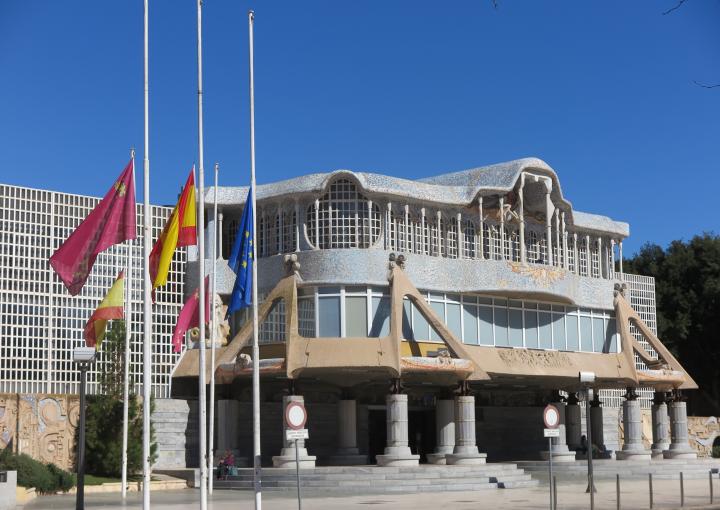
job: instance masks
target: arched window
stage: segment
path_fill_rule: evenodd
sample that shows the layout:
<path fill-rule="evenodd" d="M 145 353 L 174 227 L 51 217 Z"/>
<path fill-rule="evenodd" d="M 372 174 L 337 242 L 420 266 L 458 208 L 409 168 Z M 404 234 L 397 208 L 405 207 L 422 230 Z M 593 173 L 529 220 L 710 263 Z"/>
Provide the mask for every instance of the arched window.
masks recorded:
<path fill-rule="evenodd" d="M 310 243 L 321 249 L 340 248 L 367 248 L 373 245 L 379 238 L 381 221 L 379 207 L 374 202 L 370 210 L 368 206 L 369 202 L 365 196 L 358 192 L 356 186 L 352 181 L 345 179 L 339 179 L 330 184 L 328 192 L 320 199 L 307 208 L 307 232 Z"/>

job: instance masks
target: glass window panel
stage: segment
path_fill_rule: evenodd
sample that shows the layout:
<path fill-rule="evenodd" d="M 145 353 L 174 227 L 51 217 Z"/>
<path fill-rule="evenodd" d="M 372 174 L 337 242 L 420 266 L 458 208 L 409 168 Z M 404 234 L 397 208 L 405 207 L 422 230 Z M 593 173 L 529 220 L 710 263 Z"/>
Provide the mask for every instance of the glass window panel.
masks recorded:
<path fill-rule="evenodd" d="M 420 341 L 425 341 L 429 340 L 429 326 L 427 321 L 423 315 L 422 315 L 417 307 L 413 306 L 412 308 L 413 332 L 415 340 Z"/>
<path fill-rule="evenodd" d="M 509 346 L 508 335 L 508 312 L 507 308 L 495 307 L 494 311 L 495 317 L 495 346 Z"/>
<path fill-rule="evenodd" d="M 564 306 L 558 305 L 552 305 L 552 311 L 564 313 L 565 309 Z"/>
<path fill-rule="evenodd" d="M 494 301 L 495 306 L 497 306 L 506 307 L 507 305 L 508 300 L 504 298 L 495 298 Z"/>
<path fill-rule="evenodd" d="M 584 351 L 591 352 L 593 351 L 592 334 L 592 325 L 591 318 L 586 316 L 580 316 L 580 328 L 581 350 Z"/>
<path fill-rule="evenodd" d="M 340 326 L 340 296 L 336 297 L 320 297 L 318 306 L 319 306 L 318 314 L 319 320 L 319 337 L 341 337 Z"/>
<path fill-rule="evenodd" d="M 478 302 L 481 304 L 491 305 L 492 303 L 492 298 L 482 297 L 478 297 Z"/>
<path fill-rule="evenodd" d="M 347 296 L 345 302 L 345 321 L 346 337 L 364 337 L 368 336 L 367 316 L 367 298 L 364 296 Z"/>
<path fill-rule="evenodd" d="M 509 302 L 509 306 L 511 307 L 520 308 L 523 306 L 522 301 L 516 300 L 510 300 Z"/>
<path fill-rule="evenodd" d="M 389 288 L 387 287 L 375 287 L 375 286 L 371 289 L 373 294 L 381 294 L 388 295 L 389 293 Z"/>
<path fill-rule="evenodd" d="M 561 314 L 553 314 L 553 345 L 555 349 L 560 350 L 566 350 L 567 348 L 566 344 L 565 325 L 565 316 Z"/>
<path fill-rule="evenodd" d="M 603 350 L 605 339 L 605 322 L 603 318 L 592 318 L 593 328 L 593 348 L 594 352 L 603 352 Z"/>
<path fill-rule="evenodd" d="M 315 304 L 313 298 L 300 298 L 298 301 L 298 324 L 299 334 L 304 337 L 309 338 L 315 337 Z"/>
<path fill-rule="evenodd" d="M 456 302 L 460 302 L 461 296 L 457 294 L 448 294 L 447 296 L 447 300 L 450 301 Z"/>
<path fill-rule="evenodd" d="M 548 311 L 551 310 L 551 305 L 547 304 L 539 303 L 538 306 L 539 309 Z"/>
<path fill-rule="evenodd" d="M 579 351 L 578 317 L 575 315 L 571 315 L 567 314 L 566 317 L 567 349 L 571 351 Z"/>
<path fill-rule="evenodd" d="M 551 349 L 553 344 L 552 343 L 552 314 L 545 312 L 538 312 L 539 326 L 539 347 L 545 349 Z"/>
<path fill-rule="evenodd" d="M 479 326 L 480 344 L 485 345 L 494 345 L 493 328 L 493 308 L 481 306 L 478 308 Z"/>
<path fill-rule="evenodd" d="M 383 337 L 389 335 L 390 302 L 389 298 L 372 297 L 372 322 L 369 335 L 371 337 Z"/>
<path fill-rule="evenodd" d="M 469 344 L 479 344 L 478 329 L 478 310 L 477 306 L 466 305 L 463 307 L 464 333 L 463 342 Z"/>
<path fill-rule="evenodd" d="M 510 309 L 509 312 L 509 344 L 514 347 L 523 347 L 523 314 L 522 310 Z"/>
<path fill-rule="evenodd" d="M 403 306 L 403 315 L 402 320 L 403 338 L 410 340 L 414 340 L 415 338 L 411 323 L 412 310 L 413 306 L 408 299 L 404 299 Z"/>
<path fill-rule="evenodd" d="M 431 302 L 430 306 L 439 319 L 447 324 L 447 321 L 445 317 L 445 304 L 436 302 Z M 438 342 L 442 340 L 439 335 L 434 328 L 430 328 L 430 340 Z"/>
<path fill-rule="evenodd" d="M 617 347 L 617 338 L 616 323 L 615 319 L 610 319 L 605 321 L 606 326 L 605 341 L 605 346 L 603 352 L 608 353 L 613 353 L 618 352 Z"/>
<path fill-rule="evenodd" d="M 465 295 L 463 296 L 462 297 L 464 302 L 467 303 L 477 303 L 477 299 L 478 300 L 477 296 L 471 295 Z"/>
<path fill-rule="evenodd" d="M 447 318 L 446 323 L 449 330 L 455 335 L 457 339 L 462 340 L 461 313 L 461 308 L 460 304 L 449 303 L 445 306 L 447 306 Z"/>
<path fill-rule="evenodd" d="M 531 348 L 538 348 L 538 323 L 537 312 L 532 310 L 524 312 L 525 318 L 525 341 L 526 347 Z"/>
<path fill-rule="evenodd" d="M 318 289 L 318 293 L 321 294 L 339 294 L 340 292 L 340 287 L 319 287 Z"/>
<path fill-rule="evenodd" d="M 345 288 L 346 295 L 347 294 L 366 294 L 366 287 L 354 286 L 349 286 Z"/>
<path fill-rule="evenodd" d="M 430 300 L 436 300 L 443 301 L 445 297 L 444 294 L 440 293 L 429 293 L 429 296 Z"/>

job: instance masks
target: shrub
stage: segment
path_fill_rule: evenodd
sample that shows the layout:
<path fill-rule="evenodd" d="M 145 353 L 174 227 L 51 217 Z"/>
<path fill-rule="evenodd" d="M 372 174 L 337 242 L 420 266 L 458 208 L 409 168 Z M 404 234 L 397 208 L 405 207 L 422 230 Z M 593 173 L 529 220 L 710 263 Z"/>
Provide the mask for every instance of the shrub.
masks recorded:
<path fill-rule="evenodd" d="M 711 454 L 713 458 L 720 458 L 720 446 L 715 446 L 715 444 L 712 448 L 712 450 Z"/>
<path fill-rule="evenodd" d="M 76 484 L 73 475 L 59 468 L 53 464 L 44 464 L 36 460 L 25 454 L 14 454 L 7 448 L 0 452 L 0 470 L 17 470 L 18 485 L 25 487 L 34 487 L 38 493 L 52 493 L 60 491 L 66 492 Z"/>

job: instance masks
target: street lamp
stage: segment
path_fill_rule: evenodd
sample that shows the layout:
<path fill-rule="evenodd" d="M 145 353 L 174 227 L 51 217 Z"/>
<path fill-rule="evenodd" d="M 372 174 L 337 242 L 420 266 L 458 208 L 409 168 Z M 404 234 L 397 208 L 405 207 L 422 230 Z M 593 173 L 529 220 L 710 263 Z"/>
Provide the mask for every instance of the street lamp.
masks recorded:
<path fill-rule="evenodd" d="M 594 494 L 596 491 L 593 478 L 593 451 L 591 417 L 591 410 L 592 390 L 591 385 L 595 383 L 596 375 L 594 372 L 584 371 L 579 371 L 579 382 L 585 387 L 586 413 L 586 431 L 587 451 L 586 451 L 588 471 L 588 486 L 586 490 L 590 495 L 591 509 L 594 509 Z"/>
<path fill-rule="evenodd" d="M 90 364 L 94 361 L 96 354 L 95 348 L 91 347 L 76 347 L 73 351 L 73 362 L 77 363 L 80 371 L 80 406 L 79 427 L 77 451 L 77 481 L 76 504 L 76 510 L 84 510 L 84 482 L 85 460 L 85 407 L 86 375 Z"/>

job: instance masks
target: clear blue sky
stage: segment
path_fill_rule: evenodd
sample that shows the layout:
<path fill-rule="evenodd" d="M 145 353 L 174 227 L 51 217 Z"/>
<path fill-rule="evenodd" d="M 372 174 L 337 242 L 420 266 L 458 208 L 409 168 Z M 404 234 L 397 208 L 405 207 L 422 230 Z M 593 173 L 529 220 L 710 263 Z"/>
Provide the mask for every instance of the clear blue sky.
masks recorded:
<path fill-rule="evenodd" d="M 609 215 L 632 224 L 626 252 L 634 252 L 646 240 L 663 244 L 707 230 L 719 231 L 718 208 L 720 125 L 720 89 L 703 89 L 692 82 L 720 83 L 720 1 L 690 0 L 672 14 L 662 15 L 677 0 L 579 2 L 501 1 L 495 10 L 490 0 L 439 2 L 397 1 L 257 2 L 206 0 L 204 9 L 205 165 L 210 184 L 213 162 L 221 162 L 221 185 L 245 185 L 249 180 L 247 41 L 246 10 L 256 9 L 256 108 L 258 181 L 264 182 L 341 167 L 412 178 L 537 155 L 558 171 L 565 194 L 579 210 Z M 3 161 L 0 182 L 101 196 L 127 160 L 132 145 L 143 155 L 142 1 L 50 1 L 1 0 L 0 11 L 0 145 Z M 151 202 L 171 204 L 197 154 L 196 51 L 195 1 L 150 0 Z"/>

